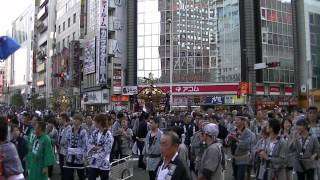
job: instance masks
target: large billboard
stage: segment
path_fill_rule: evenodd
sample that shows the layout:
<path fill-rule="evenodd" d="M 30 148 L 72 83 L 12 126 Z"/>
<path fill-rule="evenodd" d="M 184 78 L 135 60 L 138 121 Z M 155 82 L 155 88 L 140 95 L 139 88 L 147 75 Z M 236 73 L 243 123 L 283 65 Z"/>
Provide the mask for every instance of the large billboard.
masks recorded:
<path fill-rule="evenodd" d="M 86 42 L 85 46 L 84 47 L 84 57 L 83 70 L 85 75 L 93 73 L 95 73 L 96 64 L 95 59 L 96 61 L 96 42 L 94 38 L 93 40 Z"/>

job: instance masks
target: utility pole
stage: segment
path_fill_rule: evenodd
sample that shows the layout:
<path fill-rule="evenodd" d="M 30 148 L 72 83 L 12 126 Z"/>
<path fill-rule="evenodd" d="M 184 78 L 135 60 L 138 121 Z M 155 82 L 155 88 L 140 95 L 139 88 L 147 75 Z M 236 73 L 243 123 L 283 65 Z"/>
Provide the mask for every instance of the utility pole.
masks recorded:
<path fill-rule="evenodd" d="M 173 30 L 173 25 L 172 21 L 173 17 L 173 10 L 172 5 L 173 7 L 172 1 L 170 5 L 171 13 L 170 11 L 171 15 L 171 19 L 167 19 L 167 22 L 169 26 L 170 40 L 170 111 L 172 110 L 173 102 L 173 88 L 172 90 L 173 86 L 173 34 L 172 36 Z"/>

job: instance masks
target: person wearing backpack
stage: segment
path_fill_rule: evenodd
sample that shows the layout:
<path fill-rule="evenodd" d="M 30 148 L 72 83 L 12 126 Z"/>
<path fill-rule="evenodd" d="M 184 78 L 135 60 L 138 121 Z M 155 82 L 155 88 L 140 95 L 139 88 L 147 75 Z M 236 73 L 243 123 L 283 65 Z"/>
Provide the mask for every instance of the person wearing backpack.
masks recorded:
<path fill-rule="evenodd" d="M 207 145 L 207 149 L 204 152 L 201 161 L 199 172 L 198 180 L 213 180 L 224 179 L 223 176 L 223 169 L 222 165 L 223 157 L 223 153 L 221 149 L 221 145 L 217 142 L 217 137 L 219 133 L 219 128 L 216 124 L 210 123 L 206 125 L 205 125 L 203 129 L 203 139 Z"/>

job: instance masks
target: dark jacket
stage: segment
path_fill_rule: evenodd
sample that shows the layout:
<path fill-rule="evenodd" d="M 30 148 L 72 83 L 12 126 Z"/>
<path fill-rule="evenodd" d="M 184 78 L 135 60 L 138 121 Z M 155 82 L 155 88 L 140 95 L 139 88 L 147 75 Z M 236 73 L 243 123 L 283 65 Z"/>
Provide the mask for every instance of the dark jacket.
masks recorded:
<path fill-rule="evenodd" d="M 18 139 L 12 139 L 12 141 L 11 141 L 16 147 L 19 157 L 21 161 L 25 159 L 24 158 L 27 154 L 28 150 L 27 143 L 25 139 L 21 137 L 16 138 Z"/>
<path fill-rule="evenodd" d="M 187 169 L 186 168 L 182 161 L 177 156 L 174 160 L 169 163 L 174 166 L 175 166 L 175 168 L 172 175 L 168 180 L 191 180 L 191 177 L 188 177 Z M 163 161 L 162 159 L 158 165 L 157 170 L 157 176 L 155 177 L 158 177 L 160 169 L 163 163 Z"/>
<path fill-rule="evenodd" d="M 185 145 L 190 146 L 191 141 L 191 137 L 195 134 L 196 131 L 195 126 L 193 123 L 185 124 L 187 123 L 183 124 L 182 128 L 184 132 L 185 136 L 184 143 Z"/>
<path fill-rule="evenodd" d="M 145 138 L 148 132 L 148 129 L 147 122 L 146 122 L 143 120 L 139 122 L 139 124 L 138 131 L 136 136 L 139 138 Z"/>

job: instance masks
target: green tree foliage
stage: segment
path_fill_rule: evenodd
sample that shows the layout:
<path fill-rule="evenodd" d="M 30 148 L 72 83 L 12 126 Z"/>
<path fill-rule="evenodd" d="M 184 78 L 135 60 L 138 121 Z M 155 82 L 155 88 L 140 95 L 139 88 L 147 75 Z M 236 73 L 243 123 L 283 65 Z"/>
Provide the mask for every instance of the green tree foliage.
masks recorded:
<path fill-rule="evenodd" d="M 24 106 L 24 102 L 23 98 L 21 94 L 13 94 L 15 95 L 11 96 L 11 105 L 12 105 L 17 108 L 23 107 Z"/>
<path fill-rule="evenodd" d="M 46 106 L 46 99 L 44 98 L 39 97 L 39 95 L 34 95 L 31 100 L 31 104 L 33 109 L 36 110 L 44 110 Z"/>

